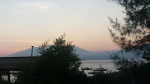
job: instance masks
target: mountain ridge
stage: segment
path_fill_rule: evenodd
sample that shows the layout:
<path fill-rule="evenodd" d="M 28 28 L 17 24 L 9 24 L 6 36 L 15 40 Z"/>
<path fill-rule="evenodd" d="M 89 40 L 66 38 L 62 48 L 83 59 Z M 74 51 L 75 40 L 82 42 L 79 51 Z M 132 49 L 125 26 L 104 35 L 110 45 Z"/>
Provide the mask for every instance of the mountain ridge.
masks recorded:
<path fill-rule="evenodd" d="M 109 56 L 110 58 L 110 54 L 117 52 L 117 49 L 115 52 L 114 50 L 112 51 L 96 52 L 94 52 L 83 49 L 76 46 L 75 47 L 75 53 L 77 53 L 78 54 L 80 59 L 85 60 L 110 60 Z M 25 57 L 30 56 L 31 56 L 31 48 L 29 48 L 24 50 L 23 50 L 19 52 L 5 56 L 6 57 L 22 57 L 27 56 Z M 34 47 L 33 50 L 33 56 L 38 56 L 39 54 L 37 52 L 37 48 L 39 47 Z M 126 53 L 128 54 L 124 54 L 129 56 L 131 57 L 132 55 L 133 57 L 133 53 Z"/>

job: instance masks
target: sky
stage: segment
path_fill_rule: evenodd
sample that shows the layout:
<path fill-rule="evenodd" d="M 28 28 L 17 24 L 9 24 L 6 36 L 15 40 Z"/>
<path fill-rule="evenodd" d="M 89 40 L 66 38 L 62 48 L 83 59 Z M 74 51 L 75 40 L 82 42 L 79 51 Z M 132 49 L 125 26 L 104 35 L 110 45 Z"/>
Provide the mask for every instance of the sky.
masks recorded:
<path fill-rule="evenodd" d="M 48 40 L 49 40 L 51 44 L 54 40 L 65 33 L 66 34 L 66 38 L 64 38 L 68 41 L 73 41 L 73 44 L 79 47 L 90 51 L 101 52 L 106 51 L 115 50 L 119 49 L 119 47 L 113 43 L 112 39 L 108 30 L 108 27 L 110 27 L 110 23 L 108 17 L 110 17 L 114 19 L 117 18 L 121 20 L 124 16 L 123 12 L 123 8 L 117 4 L 117 3 L 106 0 L 0 0 L 0 56 L 8 55 L 16 52 L 30 48 L 32 47 L 30 46 L 35 46 L 35 47 L 39 46 L 44 42 Z"/>

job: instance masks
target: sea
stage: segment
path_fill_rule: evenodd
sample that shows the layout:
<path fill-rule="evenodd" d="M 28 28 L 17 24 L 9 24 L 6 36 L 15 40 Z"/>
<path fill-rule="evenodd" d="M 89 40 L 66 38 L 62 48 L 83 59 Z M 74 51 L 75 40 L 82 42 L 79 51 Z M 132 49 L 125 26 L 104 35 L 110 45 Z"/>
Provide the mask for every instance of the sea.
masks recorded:
<path fill-rule="evenodd" d="M 112 60 L 82 60 L 82 63 L 79 69 L 81 70 L 82 67 L 86 67 L 93 68 L 93 69 L 96 68 L 100 68 L 101 67 L 105 69 L 108 69 L 107 72 L 114 72 L 118 70 L 116 69 L 115 65 Z M 84 71 L 87 75 L 91 75 L 87 73 L 93 71 L 91 70 L 86 70 Z"/>

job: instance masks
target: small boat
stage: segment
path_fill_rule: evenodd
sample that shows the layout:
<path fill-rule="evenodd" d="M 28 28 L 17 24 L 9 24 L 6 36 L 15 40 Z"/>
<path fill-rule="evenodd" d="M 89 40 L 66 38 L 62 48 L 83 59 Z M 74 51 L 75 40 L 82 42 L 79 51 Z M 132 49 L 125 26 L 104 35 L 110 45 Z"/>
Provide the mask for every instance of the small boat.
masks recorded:
<path fill-rule="evenodd" d="M 81 70 L 92 70 L 93 68 L 86 67 L 82 67 Z"/>
<path fill-rule="evenodd" d="M 93 69 L 93 71 L 107 71 L 109 69 L 100 68 L 97 68 Z"/>
<path fill-rule="evenodd" d="M 103 72 L 108 70 L 109 69 L 104 69 L 103 66 L 102 68 L 100 64 L 100 68 L 94 68 L 92 72 L 88 72 L 88 74 L 94 74 L 103 73 Z"/>
<path fill-rule="evenodd" d="M 102 71 L 107 71 L 109 69 L 104 69 L 103 66 L 102 68 L 100 63 L 100 68 L 96 68 L 92 70 L 95 71 L 99 71 L 104 72 Z"/>

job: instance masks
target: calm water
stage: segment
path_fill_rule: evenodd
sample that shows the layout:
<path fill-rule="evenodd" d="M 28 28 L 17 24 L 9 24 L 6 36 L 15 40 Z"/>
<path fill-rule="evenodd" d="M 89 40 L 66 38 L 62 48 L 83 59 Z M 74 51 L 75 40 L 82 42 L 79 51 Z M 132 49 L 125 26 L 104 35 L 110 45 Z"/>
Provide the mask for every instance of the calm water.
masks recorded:
<path fill-rule="evenodd" d="M 101 64 L 101 68 L 102 67 L 106 69 L 108 69 L 108 71 L 115 71 L 116 69 L 114 63 L 113 64 L 112 60 L 83 60 L 81 65 L 80 68 L 83 67 L 88 67 L 95 68 L 99 68 Z M 90 72 L 91 71 L 86 71 L 86 73 Z"/>

